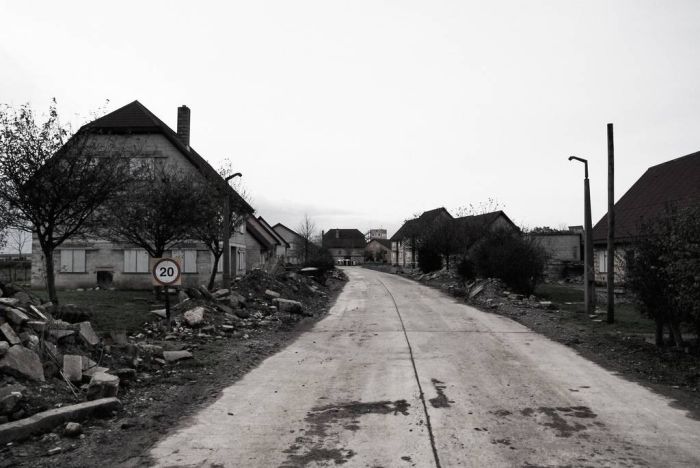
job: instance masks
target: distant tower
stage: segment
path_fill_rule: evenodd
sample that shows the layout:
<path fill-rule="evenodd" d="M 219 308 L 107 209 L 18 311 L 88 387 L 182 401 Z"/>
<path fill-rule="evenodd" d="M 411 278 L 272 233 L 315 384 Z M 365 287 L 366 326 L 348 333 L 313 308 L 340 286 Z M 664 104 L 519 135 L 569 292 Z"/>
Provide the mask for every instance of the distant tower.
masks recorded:
<path fill-rule="evenodd" d="M 385 229 L 370 229 L 368 233 L 365 234 L 365 235 L 367 242 L 371 241 L 373 239 L 387 239 L 387 230 Z"/>

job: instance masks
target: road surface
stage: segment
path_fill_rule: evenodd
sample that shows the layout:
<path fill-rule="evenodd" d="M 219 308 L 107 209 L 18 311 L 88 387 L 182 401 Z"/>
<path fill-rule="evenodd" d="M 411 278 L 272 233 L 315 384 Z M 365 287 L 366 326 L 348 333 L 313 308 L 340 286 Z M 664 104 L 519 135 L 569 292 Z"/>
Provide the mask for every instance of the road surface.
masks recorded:
<path fill-rule="evenodd" d="M 669 400 L 609 372 L 561 346 L 506 318 L 478 311 L 436 291 L 400 277 L 355 267 L 345 269 L 350 279 L 328 316 L 282 351 L 260 365 L 152 449 L 151 456 L 157 466 L 248 467 L 341 466 L 348 467 L 438 467 L 589 466 L 653 467 L 700 466 L 700 422 L 672 407 Z"/>

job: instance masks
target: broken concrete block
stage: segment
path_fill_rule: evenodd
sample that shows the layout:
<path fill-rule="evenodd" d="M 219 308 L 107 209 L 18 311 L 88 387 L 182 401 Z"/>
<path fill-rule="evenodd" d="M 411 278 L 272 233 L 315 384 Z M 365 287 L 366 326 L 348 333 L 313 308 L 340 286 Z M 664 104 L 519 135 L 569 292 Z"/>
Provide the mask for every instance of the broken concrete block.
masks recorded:
<path fill-rule="evenodd" d="M 64 436 L 74 438 L 79 436 L 83 432 L 82 425 L 78 423 L 74 422 L 68 422 L 65 426 L 63 432 Z"/>
<path fill-rule="evenodd" d="M 122 368 L 114 371 L 113 370 L 113 374 L 117 376 L 120 380 L 120 384 L 126 381 L 132 381 L 136 379 L 137 374 L 136 369 L 130 368 Z"/>
<path fill-rule="evenodd" d="M 52 329 L 49 331 L 49 335 L 53 337 L 58 341 L 59 341 L 75 334 L 76 333 L 72 330 L 62 329 Z"/>
<path fill-rule="evenodd" d="M 10 345 L 16 345 L 22 342 L 21 341 L 12 328 L 8 323 L 3 323 L 0 327 L 0 332 L 3 334 Z"/>
<path fill-rule="evenodd" d="M 3 396 L 0 396 L 0 415 L 9 415 L 15 412 L 17 405 L 23 398 L 23 394 L 20 392 L 10 392 Z"/>
<path fill-rule="evenodd" d="M 32 300 L 28 293 L 24 291 L 17 291 L 13 296 L 14 299 L 18 300 L 19 304 L 31 304 Z"/>
<path fill-rule="evenodd" d="M 4 356 L 6 354 L 10 347 L 10 344 L 6 341 L 0 341 L 0 357 Z"/>
<path fill-rule="evenodd" d="M 78 355 L 64 355 L 63 360 L 63 374 L 65 378 L 72 382 L 80 382 L 82 379 L 82 356 Z"/>
<path fill-rule="evenodd" d="M 20 304 L 19 300 L 15 298 L 4 297 L 0 297 L 0 305 L 2 305 L 12 307 L 16 306 Z"/>
<path fill-rule="evenodd" d="M 95 346 L 100 343 L 100 339 L 94 331 L 90 322 L 81 322 L 80 325 L 79 334 L 83 341 L 90 346 Z"/>
<path fill-rule="evenodd" d="M 38 318 L 44 321 L 47 321 L 47 318 L 45 314 L 37 307 L 33 305 L 30 305 L 29 308 Z"/>
<path fill-rule="evenodd" d="M 7 308 L 5 311 L 6 316 L 10 321 L 16 325 L 21 325 L 28 321 L 29 317 L 22 311 L 18 309 L 14 308 Z"/>
<path fill-rule="evenodd" d="M 162 346 L 140 343 L 135 346 L 138 350 L 138 351 L 144 354 L 158 356 L 163 356 L 163 348 Z"/>
<path fill-rule="evenodd" d="M 303 306 L 300 302 L 292 300 L 278 298 L 274 301 L 277 305 L 278 310 L 281 312 L 293 314 L 302 314 L 304 311 Z"/>
<path fill-rule="evenodd" d="M 88 386 L 87 395 L 87 400 L 93 400 L 101 398 L 115 397 L 117 395 L 119 386 L 119 377 L 103 372 L 96 372 L 92 377 Z"/>
<path fill-rule="evenodd" d="M 167 318 L 167 314 L 166 309 L 154 309 L 156 310 L 151 310 L 150 313 L 162 319 L 166 319 Z"/>
<path fill-rule="evenodd" d="M 185 359 L 191 359 L 193 356 L 191 352 L 185 351 L 166 351 L 162 354 L 166 362 L 174 362 Z"/>
<path fill-rule="evenodd" d="M 193 309 L 186 311 L 183 316 L 185 323 L 190 327 L 196 327 L 201 325 L 204 319 L 205 308 L 200 306 Z"/>
<path fill-rule="evenodd" d="M 31 435 L 50 431 L 57 426 L 69 421 L 75 421 L 84 419 L 94 414 L 109 414 L 114 411 L 121 409 L 121 402 L 116 398 L 107 398 L 98 400 L 91 401 L 38 413 L 28 418 L 0 425 L 0 446 L 14 441 L 27 438 Z"/>
<path fill-rule="evenodd" d="M 83 377 L 83 378 L 87 378 L 91 379 L 95 374 L 99 372 L 106 373 L 110 370 L 106 367 L 94 366 L 95 367 L 90 367 L 82 371 Z"/>
<path fill-rule="evenodd" d="M 230 295 L 230 290 L 228 289 L 218 289 L 220 290 L 216 290 L 212 295 L 216 298 L 220 298 L 228 295 L 229 293 Z"/>
<path fill-rule="evenodd" d="M 24 343 L 26 347 L 32 350 L 36 350 L 39 347 L 40 341 L 38 336 L 34 334 L 30 333 L 25 343 Z"/>
<path fill-rule="evenodd" d="M 38 355 L 33 351 L 20 345 L 14 345 L 7 352 L 0 360 L 0 371 L 10 375 L 29 378 L 29 379 L 39 381 L 45 381 L 42 363 Z"/>
<path fill-rule="evenodd" d="M 244 307 L 246 302 L 246 298 L 239 294 L 234 292 L 229 297 L 229 304 L 233 307 L 235 308 L 240 307 Z"/>
<path fill-rule="evenodd" d="M 281 295 L 277 292 L 272 290 L 267 289 L 264 294 L 269 297 L 272 298 L 279 298 L 280 296 Z"/>

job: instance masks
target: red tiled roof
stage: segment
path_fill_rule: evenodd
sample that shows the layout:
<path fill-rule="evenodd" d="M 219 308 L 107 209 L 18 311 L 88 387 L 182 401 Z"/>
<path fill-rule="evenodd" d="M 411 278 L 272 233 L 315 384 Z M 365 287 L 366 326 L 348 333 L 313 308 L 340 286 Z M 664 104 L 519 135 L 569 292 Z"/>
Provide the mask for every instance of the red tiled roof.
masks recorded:
<path fill-rule="evenodd" d="M 618 201 L 614 206 L 615 220 L 615 240 L 619 242 L 628 242 L 639 236 L 643 225 L 658 218 L 682 208 L 700 205 L 700 151 L 649 168 Z M 607 214 L 593 228 L 593 243 L 607 242 Z"/>

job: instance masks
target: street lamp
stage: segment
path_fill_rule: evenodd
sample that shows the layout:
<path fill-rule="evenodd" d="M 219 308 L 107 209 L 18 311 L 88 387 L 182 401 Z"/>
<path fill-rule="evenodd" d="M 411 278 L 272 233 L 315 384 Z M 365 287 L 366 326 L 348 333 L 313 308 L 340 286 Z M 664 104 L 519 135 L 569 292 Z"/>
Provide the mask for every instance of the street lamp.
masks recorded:
<path fill-rule="evenodd" d="M 585 232 L 584 245 L 584 285 L 585 307 L 587 314 L 592 315 L 595 305 L 595 288 L 593 270 L 593 258 L 592 229 L 590 195 L 588 172 L 588 160 L 575 156 L 569 156 L 568 161 L 575 160 L 583 163 L 585 168 L 584 189 L 584 228 Z"/>
<path fill-rule="evenodd" d="M 242 177 L 242 173 L 238 172 L 225 178 L 226 188 L 225 186 L 224 209 L 224 228 L 223 251 L 223 288 L 229 288 L 231 284 L 230 257 L 230 235 L 231 237 L 230 226 L 231 218 L 230 197 L 228 191 L 229 186 L 228 184 L 230 180 L 236 177 Z"/>

